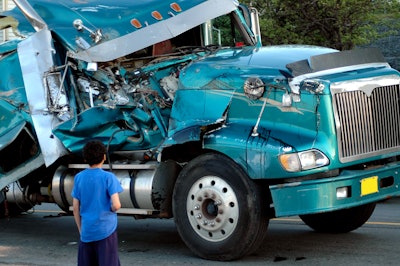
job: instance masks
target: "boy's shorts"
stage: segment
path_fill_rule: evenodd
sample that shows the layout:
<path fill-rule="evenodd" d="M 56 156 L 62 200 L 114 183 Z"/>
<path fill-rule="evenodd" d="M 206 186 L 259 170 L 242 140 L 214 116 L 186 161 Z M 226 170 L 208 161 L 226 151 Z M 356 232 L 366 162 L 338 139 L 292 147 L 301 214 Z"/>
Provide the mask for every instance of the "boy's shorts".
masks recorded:
<path fill-rule="evenodd" d="M 86 242 L 79 241 L 78 260 L 78 266 L 120 266 L 120 263 L 118 253 L 118 242 L 117 231 L 114 231 L 110 236 L 102 240 L 84 243 Z"/>

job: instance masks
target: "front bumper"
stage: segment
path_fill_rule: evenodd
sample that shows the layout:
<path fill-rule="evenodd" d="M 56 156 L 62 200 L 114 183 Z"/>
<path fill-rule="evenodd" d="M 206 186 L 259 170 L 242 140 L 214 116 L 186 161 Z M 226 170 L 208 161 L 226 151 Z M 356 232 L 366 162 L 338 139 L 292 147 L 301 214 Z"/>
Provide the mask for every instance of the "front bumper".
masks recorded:
<path fill-rule="evenodd" d="M 345 170 L 337 177 L 274 185 L 270 186 L 276 217 L 289 216 L 319 213 L 354 207 L 368 203 L 373 202 L 400 195 L 400 162 L 385 165 L 377 168 L 365 170 Z M 337 190 L 346 186 L 349 192 L 346 198 L 337 198 Z"/>

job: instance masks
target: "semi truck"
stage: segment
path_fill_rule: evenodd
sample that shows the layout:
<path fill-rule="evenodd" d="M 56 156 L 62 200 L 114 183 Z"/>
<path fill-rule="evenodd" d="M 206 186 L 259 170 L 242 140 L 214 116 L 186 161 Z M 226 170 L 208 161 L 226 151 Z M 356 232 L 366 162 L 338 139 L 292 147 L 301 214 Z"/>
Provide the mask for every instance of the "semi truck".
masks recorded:
<path fill-rule="evenodd" d="M 340 51 L 326 47 L 303 45 L 262 46 L 257 10 L 233 0 L 98 1 L 40 0 L 14 0 L 16 8 L 1 14 L 0 23 L 2 29 L 12 27 L 19 38 L 0 45 L 0 207 L 2 217 L 16 215 L 43 203 L 54 203 L 67 213 L 71 213 L 72 198 L 71 193 L 75 174 L 87 167 L 81 155 L 84 144 L 93 139 L 102 141 L 107 146 L 107 161 L 104 168 L 116 175 L 124 190 L 120 195 L 122 207 L 118 213 L 136 218 L 174 219 L 180 237 L 194 254 L 204 259 L 226 261 L 239 259 L 255 251 L 264 243 L 269 221 L 279 217 L 298 216 L 316 232 L 345 233 L 361 227 L 371 216 L 377 202 L 400 195 L 400 74 L 387 63 L 379 50 L 371 48 Z"/>

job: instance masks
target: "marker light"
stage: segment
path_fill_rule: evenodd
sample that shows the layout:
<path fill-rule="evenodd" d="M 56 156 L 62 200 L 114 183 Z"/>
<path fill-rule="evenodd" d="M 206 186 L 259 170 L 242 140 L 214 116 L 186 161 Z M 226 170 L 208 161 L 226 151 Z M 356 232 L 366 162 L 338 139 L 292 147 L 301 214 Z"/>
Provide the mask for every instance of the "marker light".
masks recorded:
<path fill-rule="evenodd" d="M 174 2 L 175 3 L 171 3 L 170 5 L 171 9 L 175 11 L 176 12 L 182 12 L 182 10 L 180 6 L 178 5 L 180 4 L 178 4 Z"/>
<path fill-rule="evenodd" d="M 298 153 L 292 153 L 290 154 L 284 154 L 279 156 L 279 159 L 281 164 L 286 171 L 291 172 L 296 172 L 301 171 L 301 166 L 299 158 L 297 154 Z"/>
<path fill-rule="evenodd" d="M 162 20 L 163 18 L 160 12 L 156 11 L 153 11 L 151 14 L 153 17 L 154 18 L 157 20 Z"/>
<path fill-rule="evenodd" d="M 137 27 L 137 29 L 142 28 L 142 25 L 139 20 L 135 18 L 136 19 L 132 19 L 130 22 L 132 26 L 133 25 L 136 29 Z"/>

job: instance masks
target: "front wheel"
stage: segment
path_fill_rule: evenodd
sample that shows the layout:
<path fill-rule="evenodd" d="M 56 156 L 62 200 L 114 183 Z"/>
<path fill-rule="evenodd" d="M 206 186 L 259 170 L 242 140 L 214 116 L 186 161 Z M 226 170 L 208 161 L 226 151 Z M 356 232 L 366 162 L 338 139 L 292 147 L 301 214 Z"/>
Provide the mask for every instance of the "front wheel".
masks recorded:
<path fill-rule="evenodd" d="M 178 231 L 185 244 L 197 255 L 205 259 L 227 261 L 240 258 L 257 249 L 262 242 L 266 233 L 268 225 L 268 219 L 266 209 L 267 202 L 263 199 L 265 195 L 260 193 L 260 189 L 235 162 L 222 155 L 213 153 L 199 156 L 190 162 L 181 172 L 176 183 L 173 196 L 173 212 Z"/>
<path fill-rule="evenodd" d="M 362 226 L 370 217 L 375 209 L 376 203 L 371 203 L 359 206 L 347 209 L 339 210 L 331 212 L 317 214 L 305 215 L 300 216 L 304 223 L 313 229 L 318 232 L 329 233 L 346 233 L 354 230 Z"/>

